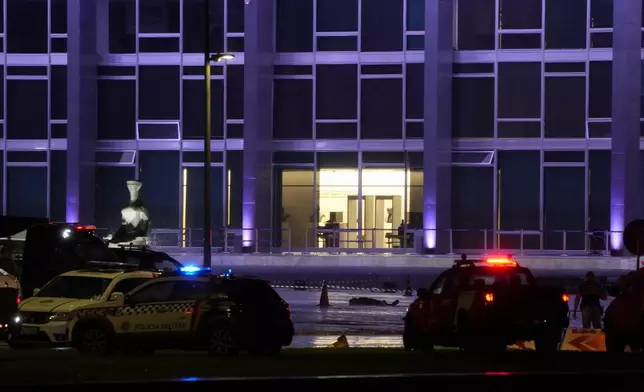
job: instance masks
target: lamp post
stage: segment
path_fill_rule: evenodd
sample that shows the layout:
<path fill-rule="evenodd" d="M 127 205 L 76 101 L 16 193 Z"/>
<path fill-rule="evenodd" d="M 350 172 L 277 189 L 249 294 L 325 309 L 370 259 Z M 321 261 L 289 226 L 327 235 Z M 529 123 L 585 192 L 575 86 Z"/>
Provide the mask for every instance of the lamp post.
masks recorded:
<path fill-rule="evenodd" d="M 204 60 L 205 92 L 205 121 L 204 144 L 204 231 L 203 237 L 204 241 L 203 250 L 203 268 L 211 268 L 212 249 L 211 220 L 211 126 L 211 69 L 210 64 L 213 62 L 220 62 L 224 60 L 234 59 L 234 54 L 222 53 L 212 54 L 210 50 L 210 0 L 204 0 Z"/>

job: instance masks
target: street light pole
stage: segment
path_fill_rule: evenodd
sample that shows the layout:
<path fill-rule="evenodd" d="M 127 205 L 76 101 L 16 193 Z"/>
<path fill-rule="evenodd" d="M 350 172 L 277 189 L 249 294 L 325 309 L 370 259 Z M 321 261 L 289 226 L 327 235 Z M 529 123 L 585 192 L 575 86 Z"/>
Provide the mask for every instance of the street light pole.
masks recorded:
<path fill-rule="evenodd" d="M 212 251 L 211 218 L 211 78 L 210 27 L 210 9 L 209 0 L 204 0 L 204 59 L 205 93 L 205 115 L 204 150 L 204 223 L 203 268 L 211 268 Z"/>
<path fill-rule="evenodd" d="M 211 177 L 211 135 L 212 131 L 211 126 L 211 63 L 234 59 L 234 54 L 218 52 L 215 56 L 211 54 L 210 37 L 210 0 L 204 0 L 204 69 L 205 87 L 204 150 L 204 202 L 203 267 L 207 269 L 211 268 L 212 250 L 211 194 L 212 190 Z"/>

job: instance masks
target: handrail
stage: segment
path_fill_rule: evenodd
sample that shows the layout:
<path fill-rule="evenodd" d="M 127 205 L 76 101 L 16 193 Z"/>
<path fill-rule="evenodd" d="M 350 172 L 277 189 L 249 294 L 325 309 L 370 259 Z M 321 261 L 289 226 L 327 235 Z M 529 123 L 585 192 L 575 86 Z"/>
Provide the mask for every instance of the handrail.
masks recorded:
<path fill-rule="evenodd" d="M 610 255 L 610 236 L 621 232 L 602 230 L 591 231 L 577 230 L 539 230 L 527 229 L 505 230 L 477 229 L 458 229 L 436 230 L 368 228 L 357 229 L 339 228 L 334 229 L 314 227 L 296 231 L 290 228 L 228 228 L 212 229 L 213 252 L 232 253 L 291 253 L 295 252 L 346 253 L 354 252 L 385 253 L 424 253 L 424 235 L 432 232 L 438 237 L 443 249 L 447 248 L 449 254 L 468 252 L 510 252 L 514 254 L 541 254 L 564 255 L 584 254 L 591 255 Z M 203 246 L 203 230 L 199 228 L 156 228 L 151 230 L 149 241 L 151 246 L 162 248 L 198 248 Z M 107 234 L 111 230 L 97 229 L 100 234 Z"/>

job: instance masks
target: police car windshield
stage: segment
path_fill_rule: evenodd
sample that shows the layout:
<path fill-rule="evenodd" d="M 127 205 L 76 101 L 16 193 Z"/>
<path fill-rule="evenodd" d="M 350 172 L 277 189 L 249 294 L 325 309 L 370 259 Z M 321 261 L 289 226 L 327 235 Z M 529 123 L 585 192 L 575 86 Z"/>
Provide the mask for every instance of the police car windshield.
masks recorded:
<path fill-rule="evenodd" d="M 53 280 L 40 290 L 36 296 L 38 297 L 61 298 L 86 299 L 98 299 L 105 291 L 111 282 L 111 279 L 95 277 L 71 276 L 59 276 Z"/>

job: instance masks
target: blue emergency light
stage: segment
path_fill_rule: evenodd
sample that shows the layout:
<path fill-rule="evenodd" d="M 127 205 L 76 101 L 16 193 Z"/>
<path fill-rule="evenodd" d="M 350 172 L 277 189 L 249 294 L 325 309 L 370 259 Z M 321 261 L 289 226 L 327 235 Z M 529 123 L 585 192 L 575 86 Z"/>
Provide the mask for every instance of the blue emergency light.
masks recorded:
<path fill-rule="evenodd" d="M 196 275 L 200 273 L 204 273 L 210 271 L 210 268 L 202 268 L 197 266 L 191 265 L 187 265 L 189 266 L 184 266 L 180 268 L 180 272 L 184 274 L 185 275 Z"/>

